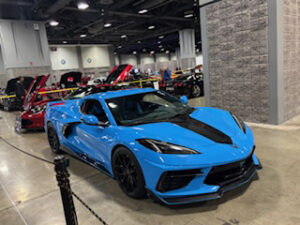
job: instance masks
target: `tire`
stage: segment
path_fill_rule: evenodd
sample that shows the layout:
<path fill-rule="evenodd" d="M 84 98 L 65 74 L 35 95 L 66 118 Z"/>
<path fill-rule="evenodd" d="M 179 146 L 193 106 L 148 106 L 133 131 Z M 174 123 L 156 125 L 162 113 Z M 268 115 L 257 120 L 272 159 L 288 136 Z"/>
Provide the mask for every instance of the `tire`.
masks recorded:
<path fill-rule="evenodd" d="M 201 87 L 198 85 L 196 84 L 192 86 L 191 97 L 196 98 L 194 97 L 199 97 L 201 94 Z"/>
<path fill-rule="evenodd" d="M 146 197 L 145 183 L 143 174 L 140 166 L 137 160 L 134 155 L 131 151 L 124 147 L 118 147 L 114 153 L 112 159 L 112 166 L 114 175 L 120 187 L 124 193 L 128 196 L 132 198 L 138 199 Z"/>
<path fill-rule="evenodd" d="M 58 154 L 62 153 L 62 151 L 60 149 L 60 143 L 55 129 L 53 125 L 49 123 L 47 127 L 47 135 L 49 144 L 51 149 L 53 153 Z"/>

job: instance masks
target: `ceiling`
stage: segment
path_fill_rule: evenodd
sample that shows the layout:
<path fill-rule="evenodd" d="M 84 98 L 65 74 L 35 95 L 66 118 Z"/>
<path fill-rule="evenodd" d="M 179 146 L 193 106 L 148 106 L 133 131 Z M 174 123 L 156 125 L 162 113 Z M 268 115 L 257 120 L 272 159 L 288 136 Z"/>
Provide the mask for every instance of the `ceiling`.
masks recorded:
<path fill-rule="evenodd" d="M 0 18 L 5 19 L 13 19 L 40 20 L 47 21 L 46 26 L 49 42 L 49 44 L 111 44 L 115 46 L 117 53 L 150 52 L 174 51 L 179 45 L 178 31 L 185 28 L 195 28 L 197 48 L 201 48 L 198 1 L 196 0 L 96 0 L 92 1 L 68 0 L 0 0 Z M 83 1 L 89 5 L 88 9 L 82 10 L 78 9 L 78 3 Z M 50 26 L 49 21 L 56 21 L 60 23 L 56 26 Z M 146 13 L 140 12 L 146 9 Z"/>

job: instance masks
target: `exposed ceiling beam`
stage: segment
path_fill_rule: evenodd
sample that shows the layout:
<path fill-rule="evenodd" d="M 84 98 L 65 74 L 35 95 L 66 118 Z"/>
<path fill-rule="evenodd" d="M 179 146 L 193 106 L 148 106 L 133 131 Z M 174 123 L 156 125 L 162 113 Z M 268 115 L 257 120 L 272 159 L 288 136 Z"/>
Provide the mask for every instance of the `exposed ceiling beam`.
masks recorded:
<path fill-rule="evenodd" d="M 14 5 L 23 6 L 31 6 L 34 4 L 31 2 L 26 1 L 10 0 L 0 0 L 0 4 Z"/>

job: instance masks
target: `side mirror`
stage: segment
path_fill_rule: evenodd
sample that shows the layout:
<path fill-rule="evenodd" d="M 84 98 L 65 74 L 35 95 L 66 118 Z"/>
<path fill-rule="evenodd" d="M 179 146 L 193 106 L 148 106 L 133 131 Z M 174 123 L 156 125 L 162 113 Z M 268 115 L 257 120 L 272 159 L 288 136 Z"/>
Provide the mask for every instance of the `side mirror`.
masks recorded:
<path fill-rule="evenodd" d="M 181 102 L 185 104 L 188 104 L 188 100 L 187 96 L 181 96 L 180 99 Z"/>
<path fill-rule="evenodd" d="M 83 115 L 81 118 L 81 120 L 84 124 L 92 126 L 107 126 L 107 124 L 100 121 L 99 121 L 97 117 L 93 115 Z"/>

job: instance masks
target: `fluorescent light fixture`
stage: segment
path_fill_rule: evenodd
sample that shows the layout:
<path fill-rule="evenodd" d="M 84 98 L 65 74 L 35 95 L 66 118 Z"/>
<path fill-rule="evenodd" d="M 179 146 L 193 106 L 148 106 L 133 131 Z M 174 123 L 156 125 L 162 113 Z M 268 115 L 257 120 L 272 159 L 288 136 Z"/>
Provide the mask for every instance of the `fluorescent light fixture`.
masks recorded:
<path fill-rule="evenodd" d="M 184 15 L 185 18 L 189 18 L 195 16 L 191 13 L 189 14 Z"/>
<path fill-rule="evenodd" d="M 110 23 L 106 23 L 105 22 L 104 27 L 108 28 L 106 27 L 111 27 L 113 25 Z"/>
<path fill-rule="evenodd" d="M 69 43 L 66 41 L 61 42 L 64 44 Z"/>
<path fill-rule="evenodd" d="M 138 13 L 141 14 L 147 13 L 149 11 L 146 9 L 141 9 L 143 10 L 139 10 Z"/>
<path fill-rule="evenodd" d="M 156 28 L 154 27 L 156 26 L 152 25 L 147 28 L 150 30 Z"/>
<path fill-rule="evenodd" d="M 133 54 L 137 54 L 137 52 L 135 51 L 133 51 Z"/>
<path fill-rule="evenodd" d="M 52 20 L 48 23 L 52 26 L 56 26 L 59 25 L 59 22 L 55 20 Z"/>
<path fill-rule="evenodd" d="M 89 8 L 89 4 L 85 2 L 81 1 L 80 2 L 79 1 L 77 5 L 78 9 L 83 10 L 87 10 L 85 9 Z"/>
<path fill-rule="evenodd" d="M 121 38 L 126 38 L 128 36 L 124 34 L 125 35 L 121 35 Z"/>
<path fill-rule="evenodd" d="M 86 34 L 81 34 L 80 37 L 83 38 L 87 36 Z"/>
<path fill-rule="evenodd" d="M 157 38 L 162 39 L 165 37 L 162 35 Z"/>

